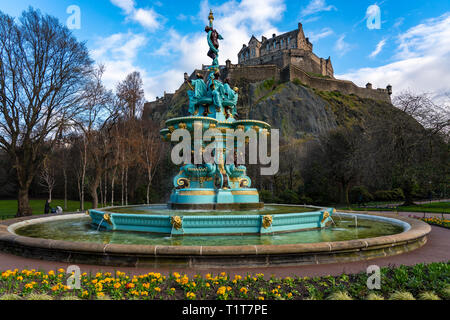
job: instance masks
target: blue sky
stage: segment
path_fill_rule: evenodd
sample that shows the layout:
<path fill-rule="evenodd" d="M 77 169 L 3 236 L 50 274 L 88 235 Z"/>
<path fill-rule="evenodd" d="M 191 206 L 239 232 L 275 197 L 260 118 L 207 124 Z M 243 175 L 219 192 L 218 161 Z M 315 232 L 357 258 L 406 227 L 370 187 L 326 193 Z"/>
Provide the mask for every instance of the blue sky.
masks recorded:
<path fill-rule="evenodd" d="M 147 99 L 151 100 L 167 91 L 172 92 L 178 88 L 183 81 L 183 74 L 210 62 L 207 56 L 206 35 L 203 31 L 210 8 L 216 13 L 215 26 L 225 39 L 221 44 L 221 65 L 228 58 L 236 64 L 238 51 L 254 34 L 259 40 L 262 35 L 269 36 L 296 29 L 298 22 L 302 22 L 306 35 L 313 41 L 315 54 L 325 58 L 331 56 L 337 78 L 348 79 L 361 86 L 368 82 L 383 88 L 388 84 L 392 84 L 396 93 L 406 89 L 431 93 L 441 98 L 450 90 L 450 1 L 417 1 L 395 0 L 373 1 L 339 0 L 257 0 L 203 1 L 95 0 L 61 0 L 57 1 L 39 0 L 0 0 L 0 11 L 18 17 L 29 5 L 57 17 L 64 23 L 70 15 L 66 11 L 70 5 L 79 6 L 81 14 L 81 28 L 72 31 L 78 39 L 86 42 L 93 58 L 106 66 L 104 81 L 111 89 L 130 72 L 137 70 L 142 73 Z M 379 29 L 368 29 L 367 14 L 376 8 L 380 10 L 381 24 Z"/>

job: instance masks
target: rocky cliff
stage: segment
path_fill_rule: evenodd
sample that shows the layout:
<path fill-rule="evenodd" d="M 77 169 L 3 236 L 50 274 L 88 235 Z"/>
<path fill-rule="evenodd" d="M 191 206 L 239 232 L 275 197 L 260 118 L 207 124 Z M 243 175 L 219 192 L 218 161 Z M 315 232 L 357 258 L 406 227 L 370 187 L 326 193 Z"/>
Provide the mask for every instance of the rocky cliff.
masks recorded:
<path fill-rule="evenodd" d="M 355 95 L 344 95 L 336 91 L 331 92 L 312 89 L 298 81 L 281 83 L 272 79 L 252 84 L 243 78 L 234 84 L 240 88 L 240 96 L 238 106 L 238 111 L 241 119 L 252 119 L 264 121 L 272 125 L 272 128 L 280 129 L 282 137 L 296 140 L 319 136 L 338 126 L 346 126 L 358 124 L 362 125 L 370 116 L 382 117 L 385 113 L 398 112 L 400 111 L 388 102 L 362 98 Z M 188 96 L 186 92 L 188 87 L 184 84 L 170 99 L 166 99 L 155 107 L 154 103 L 146 105 L 145 116 L 161 122 L 161 127 L 165 126 L 164 121 L 171 118 L 187 115 Z"/>

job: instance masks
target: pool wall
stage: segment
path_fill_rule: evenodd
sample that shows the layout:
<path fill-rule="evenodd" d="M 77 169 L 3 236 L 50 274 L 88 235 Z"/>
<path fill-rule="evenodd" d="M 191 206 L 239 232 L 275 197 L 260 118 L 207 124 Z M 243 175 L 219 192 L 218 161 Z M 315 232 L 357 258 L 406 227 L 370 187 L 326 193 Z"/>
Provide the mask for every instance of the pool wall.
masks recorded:
<path fill-rule="evenodd" d="M 299 231 L 324 228 L 331 223 L 331 217 L 335 211 L 333 208 L 321 208 L 318 211 L 297 213 L 266 215 L 233 215 L 233 211 L 229 215 L 213 216 L 208 215 L 194 216 L 187 215 L 181 216 L 134 214 L 117 213 L 95 210 L 88 210 L 94 227 L 101 228 L 111 231 L 132 231 L 178 235 L 228 235 L 269 234 Z"/>

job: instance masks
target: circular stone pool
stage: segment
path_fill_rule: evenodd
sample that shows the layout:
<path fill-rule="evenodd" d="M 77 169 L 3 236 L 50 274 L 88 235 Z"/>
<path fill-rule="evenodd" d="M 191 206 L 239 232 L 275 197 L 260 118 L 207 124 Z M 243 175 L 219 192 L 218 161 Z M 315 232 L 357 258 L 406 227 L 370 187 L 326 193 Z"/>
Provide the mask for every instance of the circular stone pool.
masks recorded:
<path fill-rule="evenodd" d="M 222 235 L 204 236 L 174 236 L 135 232 L 97 230 L 91 223 L 91 219 L 84 214 L 52 215 L 44 218 L 38 217 L 16 219 L 0 223 L 0 249 L 7 252 L 24 256 L 48 260 L 113 266 L 160 267 L 174 268 L 183 267 L 245 267 L 295 265 L 343 262 L 370 259 L 408 252 L 424 245 L 431 230 L 430 226 L 418 220 L 398 216 L 391 214 L 369 214 L 337 213 L 332 216 L 334 222 L 329 228 L 288 233 L 238 236 Z M 298 206 L 276 206 L 269 205 L 264 210 L 274 215 L 296 213 L 312 209 Z M 159 209 L 162 215 L 167 215 L 167 210 L 163 207 L 152 207 L 152 214 L 156 214 Z M 134 214 L 147 213 L 145 207 L 134 207 Z M 244 215 L 261 215 L 261 210 L 255 210 Z M 113 208 L 109 212 L 119 213 L 122 209 Z M 187 214 L 201 214 L 201 210 Z"/>
<path fill-rule="evenodd" d="M 362 239 L 397 234 L 404 230 L 403 226 L 381 221 L 376 221 L 360 218 L 355 226 L 355 220 L 348 218 L 336 218 L 336 225 L 325 229 L 296 232 L 272 235 L 268 234 L 264 235 L 226 236 L 213 235 L 209 236 L 168 236 L 146 233 L 119 231 L 105 231 L 99 230 L 91 225 L 91 219 L 87 217 L 74 219 L 53 221 L 29 225 L 15 230 L 15 234 L 26 237 L 81 242 L 86 242 L 106 244 L 160 245 L 173 246 L 230 246 L 253 245 L 280 245 L 306 243 L 329 242 Z"/>

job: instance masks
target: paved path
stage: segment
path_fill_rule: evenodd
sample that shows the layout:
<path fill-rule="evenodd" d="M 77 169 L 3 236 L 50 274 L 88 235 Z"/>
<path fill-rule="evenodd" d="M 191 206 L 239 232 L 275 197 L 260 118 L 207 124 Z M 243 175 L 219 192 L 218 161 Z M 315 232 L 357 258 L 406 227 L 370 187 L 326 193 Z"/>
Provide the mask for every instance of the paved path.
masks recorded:
<path fill-rule="evenodd" d="M 319 265 L 315 265 L 288 267 L 244 268 L 204 269 L 177 269 L 127 268 L 120 267 L 120 268 L 86 265 L 79 264 L 82 272 L 93 273 L 100 271 L 107 272 L 105 271 L 113 272 L 117 270 L 131 274 L 142 274 L 150 272 L 159 272 L 167 274 L 173 271 L 183 272 L 191 276 L 196 274 L 217 273 L 224 271 L 233 276 L 236 274 L 244 275 L 249 274 L 263 273 L 268 277 L 273 274 L 278 277 L 295 276 L 311 276 L 338 275 L 344 273 L 355 273 L 364 272 L 369 265 L 387 266 L 392 265 L 414 265 L 418 263 L 445 262 L 450 262 L 450 230 L 440 227 L 432 226 L 432 231 L 429 235 L 427 244 L 420 248 L 411 252 L 395 256 L 375 259 L 367 261 Z M 24 258 L 0 252 L 0 270 L 19 269 L 54 270 L 60 268 L 66 268 L 70 265 L 66 263 L 44 261 Z M 407 215 L 410 213 L 400 213 Z"/>

